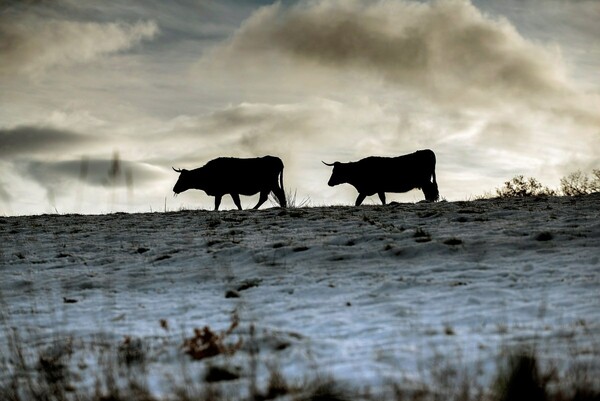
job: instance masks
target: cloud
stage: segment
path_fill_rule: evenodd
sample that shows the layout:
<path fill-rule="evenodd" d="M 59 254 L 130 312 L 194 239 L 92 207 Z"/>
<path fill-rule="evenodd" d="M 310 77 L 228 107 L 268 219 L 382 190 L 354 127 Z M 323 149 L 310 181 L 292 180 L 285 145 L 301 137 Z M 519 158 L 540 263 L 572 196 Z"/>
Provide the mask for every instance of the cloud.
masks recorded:
<path fill-rule="evenodd" d="M 412 143 L 417 139 L 410 133 L 401 137 L 394 135 L 399 128 L 398 116 L 394 114 L 390 115 L 377 104 L 366 99 L 348 99 L 344 102 L 315 98 L 303 102 L 282 104 L 244 103 L 198 116 L 181 116 L 173 120 L 160 132 L 156 134 L 153 140 L 161 143 L 160 148 L 162 152 L 175 156 L 177 163 L 200 163 L 214 157 L 225 155 L 241 157 L 255 157 L 270 153 L 280 155 L 291 163 L 303 152 L 319 153 L 327 149 L 336 149 L 355 150 L 367 148 L 371 151 L 382 152 L 383 148 L 393 143 Z M 382 142 L 377 144 L 372 138 L 376 138 Z M 369 132 L 369 137 L 365 137 L 365 132 Z"/>
<path fill-rule="evenodd" d="M 0 129 L 0 156 L 6 159 L 10 158 L 14 159 L 26 155 L 46 154 L 55 155 L 61 155 L 79 146 L 89 145 L 98 139 L 91 136 L 79 134 L 72 131 L 40 126 L 19 126 L 19 127 L 8 129 Z"/>
<path fill-rule="evenodd" d="M 598 82 L 600 82 L 600 72 L 597 67 L 600 57 L 600 43 L 597 39 L 600 35 L 600 3 L 596 0 L 506 0 L 502 1 L 476 0 L 492 13 L 504 15 L 516 26 L 521 34 L 526 37 L 534 37 L 538 41 L 551 44 L 555 47 L 559 47 L 564 58 L 571 78 L 577 86 L 589 91 L 598 91 Z"/>
<path fill-rule="evenodd" d="M 96 211 L 129 208 L 137 210 L 147 210 L 147 205 L 153 202 L 163 204 L 165 196 L 169 195 L 174 181 L 172 175 L 163 169 L 148 163 L 121 159 L 116 152 L 112 158 L 83 157 L 79 159 L 70 159 L 57 161 L 41 160 L 20 160 L 13 163 L 19 178 L 7 184 L 5 188 L 10 194 L 10 198 L 5 200 L 5 206 L 9 212 L 18 203 L 10 202 L 12 198 L 22 200 L 18 205 L 19 212 L 39 213 L 42 206 L 47 205 L 46 209 L 53 212 L 57 210 L 79 213 L 83 207 L 87 212 Z"/>
<path fill-rule="evenodd" d="M 365 96 L 380 104 L 388 118 L 395 113 L 399 124 L 388 133 L 370 130 L 367 124 L 353 129 L 361 134 L 348 135 L 331 122 L 328 133 L 349 149 L 359 148 L 363 154 L 393 152 L 406 149 L 407 145 L 437 147 L 443 157 L 457 151 L 466 157 L 479 158 L 482 165 L 501 163 L 506 158 L 515 160 L 512 170 L 545 174 L 559 164 L 570 170 L 579 163 L 597 163 L 598 156 L 589 151 L 600 144 L 599 96 L 582 91 L 569 75 L 569 66 L 555 42 L 534 41 L 523 36 L 507 18 L 484 13 L 470 2 L 462 0 L 441 0 L 429 2 L 400 1 L 316 0 L 289 6 L 278 4 L 261 8 L 245 21 L 231 38 L 204 55 L 198 66 L 212 76 L 235 82 L 231 90 L 246 93 L 256 91 L 255 81 L 277 93 L 310 93 L 337 99 L 348 104 L 348 99 Z M 460 147 L 469 148 L 470 152 L 462 152 Z M 342 151 L 330 146 L 332 152 Z"/>
<path fill-rule="evenodd" d="M 165 172 L 161 169 L 146 163 L 122 160 L 116 155 L 112 158 L 107 159 L 95 158 L 83 158 L 79 160 L 49 161 L 30 161 L 25 164 L 24 170 L 27 175 L 42 186 L 48 188 L 52 188 L 68 186 L 78 182 L 93 186 L 110 187 L 131 187 L 140 185 L 144 186 L 162 178 Z"/>
<path fill-rule="evenodd" d="M 245 22 L 229 42 L 215 49 L 209 56 L 218 62 L 242 70 L 257 64 L 268 72 L 270 67 L 265 61 L 274 56 L 287 65 L 301 63 L 297 68 L 322 67 L 345 71 L 361 71 L 399 87 L 409 88 L 438 102 L 455 102 L 460 99 L 473 105 L 483 102 L 488 103 L 515 97 L 537 100 L 561 96 L 571 90 L 560 54 L 523 38 L 507 20 L 485 15 L 469 2 L 461 0 L 442 0 L 430 3 L 378 1 L 372 2 L 331 0 L 303 3 L 291 8 L 278 4 L 260 9 Z"/>
<path fill-rule="evenodd" d="M 160 30 L 154 21 L 139 21 L 135 23 L 114 22 L 108 23 L 86 22 L 49 18 L 32 14 L 21 13 L 8 9 L 0 18 L 0 75 L 16 74 L 34 76 L 44 72 L 48 69 L 93 61 L 105 55 L 129 49 L 143 41 L 154 38 Z"/>
<path fill-rule="evenodd" d="M 8 204 L 9 203 L 12 201 L 12 197 L 9 192 L 5 189 L 5 185 L 1 180 L 0 183 L 0 201 L 1 201 Z"/>

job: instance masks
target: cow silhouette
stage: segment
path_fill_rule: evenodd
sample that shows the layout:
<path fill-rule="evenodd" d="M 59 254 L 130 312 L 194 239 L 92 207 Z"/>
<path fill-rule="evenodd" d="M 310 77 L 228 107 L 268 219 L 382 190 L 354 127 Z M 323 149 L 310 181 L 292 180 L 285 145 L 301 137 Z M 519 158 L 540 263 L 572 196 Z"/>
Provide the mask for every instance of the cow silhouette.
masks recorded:
<path fill-rule="evenodd" d="M 272 156 L 266 156 L 258 158 L 241 158 L 221 157 L 207 162 L 204 166 L 191 170 L 172 168 L 180 174 L 178 180 L 173 189 L 174 193 L 178 194 L 189 189 L 195 189 L 202 190 L 207 194 L 215 197 L 215 206 L 214 210 L 218 211 L 223 195 L 229 194 L 238 209 L 242 210 L 240 199 L 240 195 L 253 195 L 260 192 L 259 200 L 254 209 L 258 208 L 268 199 L 268 195 L 273 192 L 281 207 L 286 207 L 286 200 L 283 188 L 283 163 L 280 158 Z"/>
<path fill-rule="evenodd" d="M 416 188 L 422 190 L 427 201 L 435 201 L 439 199 L 439 193 L 435 173 L 436 158 L 433 151 L 427 149 L 417 151 L 411 154 L 395 157 L 367 157 L 356 162 L 342 163 L 338 162 L 332 163 L 323 163 L 328 166 L 334 166 L 328 185 L 332 186 L 347 183 L 355 187 L 359 194 L 355 203 L 356 207 L 361 205 L 366 196 L 378 194 L 382 204 L 386 204 L 385 192 L 399 193 L 406 192 Z"/>

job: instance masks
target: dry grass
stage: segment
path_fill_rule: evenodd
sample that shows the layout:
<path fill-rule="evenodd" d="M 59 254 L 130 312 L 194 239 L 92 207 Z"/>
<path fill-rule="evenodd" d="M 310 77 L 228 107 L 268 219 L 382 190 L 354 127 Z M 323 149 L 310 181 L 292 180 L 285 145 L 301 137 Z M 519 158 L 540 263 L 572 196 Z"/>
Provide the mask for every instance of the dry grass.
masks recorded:
<path fill-rule="evenodd" d="M 236 313 L 234 314 L 229 328 L 218 334 L 213 331 L 210 327 L 206 326 L 202 329 L 194 328 L 194 336 L 184 340 L 183 347 L 184 352 L 194 360 L 200 360 L 220 355 L 225 355 L 230 356 L 240 349 L 243 343 L 240 337 L 236 343 L 230 344 L 226 342 L 228 338 L 239 325 L 239 319 Z"/>
<path fill-rule="evenodd" d="M 48 347 L 32 348 L 21 339 L 17 330 L 6 331 L 10 345 L 8 355 L 0 355 L 0 371 L 6 372 L 0 381 L 0 401 L 28 401 L 32 400 L 53 401 L 154 401 L 163 400 L 174 401 L 271 400 L 314 401 L 379 400 L 384 393 L 386 399 L 392 400 L 519 401 L 599 401 L 600 397 L 598 383 L 588 370 L 578 367 L 560 374 L 553 368 L 542 369 L 535 353 L 518 351 L 511 354 L 498 365 L 496 377 L 489 387 L 482 387 L 477 380 L 455 366 L 450 357 L 441 356 L 423 379 L 422 384 L 415 386 L 414 382 L 397 381 L 376 389 L 361 388 L 359 383 L 350 384 L 319 373 L 326 372 L 326 367 L 319 367 L 313 372 L 306 372 L 306 378 L 299 382 L 286 378 L 276 363 L 266 366 L 270 375 L 263 386 L 258 385 L 258 367 L 260 363 L 253 326 L 244 338 L 244 352 L 240 334 L 235 332 L 240 322 L 234 313 L 230 327 L 216 334 L 209 326 L 194 331 L 194 336 L 183 340 L 183 352 L 193 364 L 206 364 L 205 374 L 198 377 L 183 371 L 180 377 L 174 375 L 175 383 L 167 394 L 160 397 L 151 392 L 145 367 L 150 359 L 148 348 L 142 339 L 127 337 L 113 348 L 114 354 L 97 355 L 98 364 L 93 385 L 74 385 L 74 378 L 81 374 L 74 366 L 73 354 L 87 348 L 85 344 L 75 343 L 71 338 L 57 339 Z M 248 365 L 244 368 L 232 359 L 238 351 L 247 353 Z M 229 338 L 235 333 L 240 338 L 232 343 Z M 161 328 L 167 325 L 160 321 Z"/>

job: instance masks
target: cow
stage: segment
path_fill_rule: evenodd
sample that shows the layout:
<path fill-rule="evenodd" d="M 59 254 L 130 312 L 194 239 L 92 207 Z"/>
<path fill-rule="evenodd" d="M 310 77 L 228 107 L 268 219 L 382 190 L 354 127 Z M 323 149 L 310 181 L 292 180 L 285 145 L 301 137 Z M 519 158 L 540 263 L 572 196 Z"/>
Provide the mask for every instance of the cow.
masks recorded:
<path fill-rule="evenodd" d="M 323 164 L 334 167 L 328 185 L 332 187 L 340 184 L 347 183 L 355 187 L 359 193 L 355 203 L 356 207 L 361 205 L 366 196 L 378 194 L 382 204 L 386 204 L 385 192 L 392 192 L 396 193 L 409 191 L 416 188 L 422 190 L 427 201 L 436 201 L 440 198 L 435 173 L 436 157 L 433 151 L 428 149 L 417 151 L 411 154 L 395 157 L 367 157 L 356 162 L 344 163 L 336 162 Z"/>
<path fill-rule="evenodd" d="M 269 194 L 273 192 L 282 208 L 287 206 L 283 185 L 283 163 L 280 158 L 272 156 L 265 156 L 258 158 L 240 158 L 222 157 L 211 160 L 201 167 L 191 170 L 173 168 L 174 171 L 180 173 L 178 180 L 173 188 L 173 193 L 178 194 L 189 189 L 195 189 L 202 190 L 207 194 L 215 197 L 215 212 L 219 208 L 223 195 L 228 194 L 232 197 L 233 201 L 239 210 L 242 210 L 239 195 L 253 195 L 260 192 L 260 197 L 254 209 L 259 208 L 267 199 Z"/>

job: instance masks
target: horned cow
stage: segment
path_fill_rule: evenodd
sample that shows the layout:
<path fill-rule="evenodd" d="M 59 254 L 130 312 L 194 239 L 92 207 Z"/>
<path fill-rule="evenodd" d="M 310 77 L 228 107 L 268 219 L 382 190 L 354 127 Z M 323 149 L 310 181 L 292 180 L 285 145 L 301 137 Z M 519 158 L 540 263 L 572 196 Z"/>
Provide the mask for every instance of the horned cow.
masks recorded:
<path fill-rule="evenodd" d="M 207 194 L 215 197 L 215 211 L 219 208 L 223 195 L 230 194 L 237 208 L 241 210 L 240 195 L 253 195 L 260 192 L 260 197 L 254 209 L 258 208 L 267 200 L 269 193 L 273 192 L 282 208 L 286 206 L 285 193 L 283 189 L 283 162 L 278 157 L 270 156 L 243 159 L 239 158 L 222 157 L 209 161 L 202 167 L 191 170 L 172 168 L 180 175 L 173 189 L 174 193 L 178 194 L 189 189 L 195 189 L 202 190 Z"/>
<path fill-rule="evenodd" d="M 397 193 L 409 191 L 416 188 L 421 189 L 427 201 L 435 201 L 439 199 L 439 193 L 435 175 L 436 158 L 433 151 L 427 149 L 417 151 L 411 154 L 395 157 L 367 157 L 356 162 L 344 163 L 337 162 L 333 163 L 322 162 L 328 166 L 334 166 L 328 185 L 332 186 L 347 183 L 355 187 L 359 194 L 355 202 L 356 206 L 361 204 L 367 196 L 378 194 L 382 204 L 386 203 L 385 192 Z"/>

